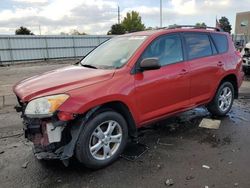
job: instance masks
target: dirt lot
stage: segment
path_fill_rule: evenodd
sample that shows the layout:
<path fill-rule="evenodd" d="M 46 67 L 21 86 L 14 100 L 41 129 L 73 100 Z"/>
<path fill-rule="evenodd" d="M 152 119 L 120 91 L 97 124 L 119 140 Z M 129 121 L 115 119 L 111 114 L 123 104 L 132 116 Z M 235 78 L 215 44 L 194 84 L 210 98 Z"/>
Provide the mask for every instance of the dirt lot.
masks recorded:
<path fill-rule="evenodd" d="M 198 126 L 202 118 L 210 116 L 204 108 L 200 108 L 184 113 L 179 116 L 158 123 L 140 131 L 140 142 L 145 144 L 150 148 L 147 152 L 134 162 L 121 158 L 112 165 L 102 170 L 94 171 L 85 168 L 74 160 L 72 160 L 68 168 L 64 167 L 60 161 L 52 161 L 42 162 L 35 159 L 32 153 L 32 145 L 24 140 L 22 132 L 22 122 L 17 113 L 12 109 L 15 103 L 15 99 L 11 92 L 11 88 L 14 83 L 19 80 L 36 74 L 72 63 L 72 62 L 55 62 L 47 64 L 22 65 L 7 67 L 0 67 L 0 97 L 5 96 L 5 101 L 0 101 L 0 187 L 95 187 L 167 187 L 166 182 L 168 179 L 172 179 L 173 183 L 172 187 L 183 187 L 198 188 L 207 186 L 220 188 L 233 187 L 250 188 L 250 135 L 250 81 L 246 80 L 241 89 L 240 99 L 235 102 L 231 111 L 227 117 L 223 118 L 219 130 L 214 130 L 199 128 Z M 210 167 L 205 169 L 203 165 Z"/>

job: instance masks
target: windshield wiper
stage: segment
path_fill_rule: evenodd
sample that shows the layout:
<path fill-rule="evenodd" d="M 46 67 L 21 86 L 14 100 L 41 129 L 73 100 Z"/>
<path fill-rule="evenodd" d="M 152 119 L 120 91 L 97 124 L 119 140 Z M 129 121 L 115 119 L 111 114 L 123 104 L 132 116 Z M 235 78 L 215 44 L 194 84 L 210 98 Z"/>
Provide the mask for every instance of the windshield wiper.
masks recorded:
<path fill-rule="evenodd" d="M 92 65 L 88 64 L 81 64 L 82 66 L 95 69 L 99 69 L 98 68 Z"/>

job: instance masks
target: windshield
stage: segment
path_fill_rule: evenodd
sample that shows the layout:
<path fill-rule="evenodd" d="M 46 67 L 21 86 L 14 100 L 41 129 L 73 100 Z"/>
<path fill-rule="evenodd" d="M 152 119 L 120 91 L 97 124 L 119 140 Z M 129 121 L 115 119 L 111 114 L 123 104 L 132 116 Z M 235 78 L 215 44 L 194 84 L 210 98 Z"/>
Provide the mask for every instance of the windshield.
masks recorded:
<path fill-rule="evenodd" d="M 127 63 L 129 59 L 146 38 L 146 36 L 123 36 L 121 37 L 116 37 L 109 40 L 98 47 L 94 50 L 81 61 L 81 65 L 84 66 L 92 68 L 110 69 L 114 69 L 122 67 L 123 65 Z"/>

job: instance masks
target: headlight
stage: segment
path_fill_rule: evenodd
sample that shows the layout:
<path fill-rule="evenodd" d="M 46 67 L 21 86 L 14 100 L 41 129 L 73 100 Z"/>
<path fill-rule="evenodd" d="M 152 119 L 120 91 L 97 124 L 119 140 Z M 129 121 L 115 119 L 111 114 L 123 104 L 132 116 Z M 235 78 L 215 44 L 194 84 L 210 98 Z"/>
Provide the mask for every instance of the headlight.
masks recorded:
<path fill-rule="evenodd" d="M 54 112 L 58 109 L 60 105 L 64 103 L 68 98 L 69 96 L 65 94 L 59 94 L 61 95 L 56 95 L 43 97 L 35 99 L 29 102 L 25 110 L 25 115 L 28 117 L 48 117 L 52 116 Z"/>

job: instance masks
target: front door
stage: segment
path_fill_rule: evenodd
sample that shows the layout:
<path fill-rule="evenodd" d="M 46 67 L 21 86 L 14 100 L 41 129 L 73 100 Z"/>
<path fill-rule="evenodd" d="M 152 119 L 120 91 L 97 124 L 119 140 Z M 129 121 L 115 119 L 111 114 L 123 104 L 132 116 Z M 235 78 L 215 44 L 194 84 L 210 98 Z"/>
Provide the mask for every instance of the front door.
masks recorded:
<path fill-rule="evenodd" d="M 169 113 L 185 108 L 189 105 L 189 69 L 188 65 L 184 61 L 183 51 L 181 38 L 179 34 L 171 34 L 162 36 L 154 40 L 147 48 L 143 53 L 138 63 L 145 58 L 158 58 L 160 63 L 162 67 L 157 70 L 152 70 L 140 72 L 134 75 L 135 82 L 135 86 L 137 105 L 140 112 L 140 120 L 142 123 L 147 121 L 161 116 L 167 113 Z"/>

